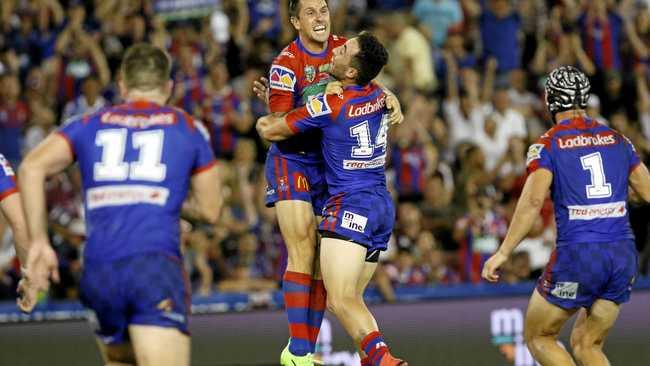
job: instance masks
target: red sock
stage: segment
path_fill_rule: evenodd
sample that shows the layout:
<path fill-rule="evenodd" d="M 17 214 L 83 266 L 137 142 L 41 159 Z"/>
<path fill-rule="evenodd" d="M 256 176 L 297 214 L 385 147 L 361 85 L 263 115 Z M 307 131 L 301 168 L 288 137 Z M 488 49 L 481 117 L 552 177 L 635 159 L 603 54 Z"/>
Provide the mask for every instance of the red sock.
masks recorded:
<path fill-rule="evenodd" d="M 374 366 L 378 366 L 381 361 L 381 358 L 389 351 L 388 347 L 383 338 L 382 334 L 378 331 L 373 331 L 364 338 L 361 343 L 361 347 L 365 352 L 370 363 L 369 364 Z"/>
<path fill-rule="evenodd" d="M 322 280 L 313 279 L 311 283 L 311 288 L 309 300 L 309 311 L 308 315 L 309 337 L 312 354 L 315 353 L 316 343 L 326 308 L 326 298 L 327 294 Z"/>
<path fill-rule="evenodd" d="M 283 281 L 283 288 L 285 304 L 285 310 L 288 316 L 290 339 L 289 349 L 292 354 L 298 356 L 303 356 L 311 351 L 309 336 L 308 320 L 309 302 L 309 296 L 311 285 L 311 275 L 302 273 L 287 271 L 284 276 Z"/>

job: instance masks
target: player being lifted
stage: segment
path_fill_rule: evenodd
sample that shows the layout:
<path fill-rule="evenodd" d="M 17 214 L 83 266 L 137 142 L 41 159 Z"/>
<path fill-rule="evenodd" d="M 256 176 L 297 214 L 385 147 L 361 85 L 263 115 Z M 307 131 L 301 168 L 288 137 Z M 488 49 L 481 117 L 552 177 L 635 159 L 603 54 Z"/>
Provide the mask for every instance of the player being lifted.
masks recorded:
<path fill-rule="evenodd" d="M 602 349 L 605 337 L 617 318 L 621 304 L 628 301 L 637 268 L 637 255 L 627 210 L 628 184 L 645 200 L 650 202 L 650 175 L 628 139 L 619 133 L 589 118 L 584 111 L 589 96 L 590 82 L 584 73 L 571 66 L 562 66 L 551 72 L 546 83 L 546 102 L 556 125 L 529 148 L 527 162 L 529 174 L 507 235 L 497 252 L 485 263 L 482 276 L 489 281 L 498 281 L 497 271 L 507 260 L 513 250 L 530 230 L 550 189 L 554 204 L 558 235 L 556 248 L 531 297 L 525 321 L 525 340 L 534 358 L 543 365 L 575 365 L 571 355 L 556 342 L 559 331 L 567 320 L 580 310 L 571 335 L 571 344 L 575 358 L 580 365 L 603 366 L 610 365 Z"/>
<path fill-rule="evenodd" d="M 392 357 L 374 318 L 364 303 L 363 292 L 375 271 L 379 252 L 386 249 L 393 227 L 395 214 L 392 200 L 386 186 L 385 167 L 388 125 L 385 93 L 371 81 L 387 62 L 388 54 L 384 47 L 370 33 L 363 33 L 334 49 L 330 74 L 343 84 L 342 94 L 326 95 L 310 98 L 305 106 L 296 109 L 284 116 L 270 115 L 258 119 L 257 129 L 262 137 L 271 141 L 281 141 L 296 135 L 318 131 L 322 132 L 322 150 L 325 160 L 328 195 L 319 229 L 321 234 L 320 263 L 324 282 L 328 295 L 328 307 L 337 317 L 348 333 L 366 354 L 363 365 L 407 365 L 404 361 Z"/>
<path fill-rule="evenodd" d="M 87 236 L 84 254 L 84 267 L 80 285 L 81 301 L 96 314 L 98 343 L 105 363 L 111 365 L 189 365 L 190 359 L 190 341 L 187 333 L 189 306 L 189 290 L 183 269 L 179 244 L 180 211 L 190 186 L 192 193 L 186 207 L 210 222 L 216 222 L 221 206 L 220 188 L 214 159 L 204 126 L 181 110 L 165 106 L 172 89 L 172 82 L 169 78 L 171 62 L 163 50 L 146 44 L 137 44 L 126 51 L 121 67 L 120 92 L 126 103 L 72 121 L 48 137 L 27 156 L 20 168 L 19 177 L 32 245 L 29 256 L 29 266 L 35 266 L 38 273 L 56 271 L 56 258 L 48 241 L 44 192 L 44 179 L 61 171 L 76 160 L 82 175 Z"/>
<path fill-rule="evenodd" d="M 289 324 L 290 342 L 281 354 L 281 365 L 293 365 L 292 361 L 310 363 L 325 310 L 326 294 L 315 260 L 317 249 L 316 226 L 325 202 L 327 192 L 319 131 L 311 131 L 297 137 L 273 144 L 268 153 L 265 166 L 267 185 L 266 202 L 268 206 L 275 206 L 276 214 L 288 254 L 287 268 L 283 280 L 284 299 Z M 331 21 L 328 5 L 325 0 L 289 0 L 289 13 L 291 22 L 299 36 L 281 52 L 271 66 L 269 79 L 256 84 L 255 91 L 261 98 L 266 99 L 267 83 L 269 95 L 268 99 L 270 111 L 279 118 L 295 108 L 304 105 L 310 97 L 323 94 L 331 77 L 328 73 L 333 50 L 346 42 L 344 38 L 330 34 Z M 398 124 L 403 118 L 398 100 L 391 94 L 386 101 L 391 112 L 389 122 Z"/>

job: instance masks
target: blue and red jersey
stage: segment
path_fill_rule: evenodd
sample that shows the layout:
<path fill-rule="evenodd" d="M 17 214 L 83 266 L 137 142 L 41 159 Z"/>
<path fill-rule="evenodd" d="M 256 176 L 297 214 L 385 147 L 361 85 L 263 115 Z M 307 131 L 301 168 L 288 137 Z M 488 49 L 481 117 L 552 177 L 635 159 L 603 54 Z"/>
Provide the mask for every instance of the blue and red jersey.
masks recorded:
<path fill-rule="evenodd" d="M 84 254 L 86 260 L 99 261 L 109 261 L 141 253 L 159 252 L 180 258 L 179 219 L 181 206 L 188 192 L 191 176 L 211 167 L 215 162 L 208 140 L 208 133 L 203 125 L 181 110 L 144 101 L 137 101 L 102 110 L 72 121 L 57 132 L 69 142 L 70 149 L 78 162 L 82 178 L 87 234 L 87 242 Z"/>
<path fill-rule="evenodd" d="M 551 129 L 529 148 L 527 160 L 528 171 L 531 173 L 538 169 L 547 169 L 553 174 L 552 197 L 554 204 L 558 236 L 558 246 L 570 243 L 603 242 L 615 242 L 634 238 L 629 222 L 627 204 L 629 177 L 630 172 L 640 164 L 640 160 L 631 142 L 621 134 L 589 118 L 578 118 L 562 121 Z"/>
<path fill-rule="evenodd" d="M 330 197 L 345 192 L 353 192 L 367 188 L 386 187 L 385 169 L 388 125 L 387 120 L 386 95 L 379 87 L 372 83 L 367 86 L 346 86 L 342 95 L 321 95 L 310 99 L 306 105 L 289 113 L 286 118 L 288 126 L 296 133 L 302 133 L 313 130 L 321 130 L 323 135 L 321 144 L 326 166 L 326 178 Z"/>
<path fill-rule="evenodd" d="M 621 17 L 613 12 L 609 12 L 605 20 L 600 19 L 599 17 L 583 14 L 578 21 L 582 30 L 584 47 L 587 54 L 594 62 L 599 70 L 621 70 L 621 58 L 619 46 L 623 40 L 623 21 Z"/>
<path fill-rule="evenodd" d="M 8 160 L 0 153 L 0 201 L 12 194 L 18 192 L 16 184 L 15 174 Z"/>
<path fill-rule="evenodd" d="M 329 37 L 326 49 L 318 54 L 313 53 L 306 49 L 298 37 L 288 45 L 272 63 L 269 75 L 270 88 L 269 93 L 269 108 L 272 113 L 281 112 L 287 112 L 304 105 L 310 97 L 319 95 L 324 93 L 327 83 L 333 80 L 328 73 L 333 50 L 346 42 L 345 38 L 333 36 Z M 320 135 L 317 130 L 272 145 L 270 152 L 284 155 L 289 154 L 289 158 L 301 160 L 308 162 L 322 162 L 322 155 L 320 148 Z"/>
<path fill-rule="evenodd" d="M 393 146 L 391 157 L 391 162 L 396 174 L 396 179 L 395 186 L 400 197 L 404 197 L 417 196 L 422 194 L 424 188 L 426 167 L 425 152 L 423 146 L 408 146 L 404 147 L 398 146 Z"/>
<path fill-rule="evenodd" d="M 233 114 L 241 116 L 241 102 L 239 98 L 229 86 L 223 91 L 210 94 L 204 102 L 203 115 L 210 133 L 212 146 L 216 156 L 220 158 L 231 155 L 234 151 L 238 134 L 234 128 L 232 118 Z"/>

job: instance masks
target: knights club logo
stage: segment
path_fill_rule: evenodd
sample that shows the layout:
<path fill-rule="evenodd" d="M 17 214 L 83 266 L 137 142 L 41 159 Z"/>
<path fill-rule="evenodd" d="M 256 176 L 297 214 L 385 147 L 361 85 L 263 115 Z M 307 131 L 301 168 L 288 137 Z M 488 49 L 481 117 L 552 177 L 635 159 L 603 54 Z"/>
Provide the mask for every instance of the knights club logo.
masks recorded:
<path fill-rule="evenodd" d="M 313 82 L 316 74 L 315 68 L 313 66 L 309 65 L 308 65 L 304 68 L 304 72 L 306 80 L 310 83 Z"/>

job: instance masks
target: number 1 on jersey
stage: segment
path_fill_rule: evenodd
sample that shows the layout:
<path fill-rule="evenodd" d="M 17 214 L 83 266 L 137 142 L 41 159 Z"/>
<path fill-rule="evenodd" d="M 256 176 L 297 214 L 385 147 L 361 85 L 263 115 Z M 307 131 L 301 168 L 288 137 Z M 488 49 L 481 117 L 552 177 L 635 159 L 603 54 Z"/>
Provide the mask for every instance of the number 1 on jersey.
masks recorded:
<path fill-rule="evenodd" d="M 583 169 L 585 170 L 589 170 L 591 177 L 591 185 L 586 185 L 586 194 L 589 199 L 601 198 L 607 198 L 612 196 L 611 184 L 606 182 L 606 178 L 603 165 L 602 157 L 599 151 L 591 154 L 580 157 Z"/>

